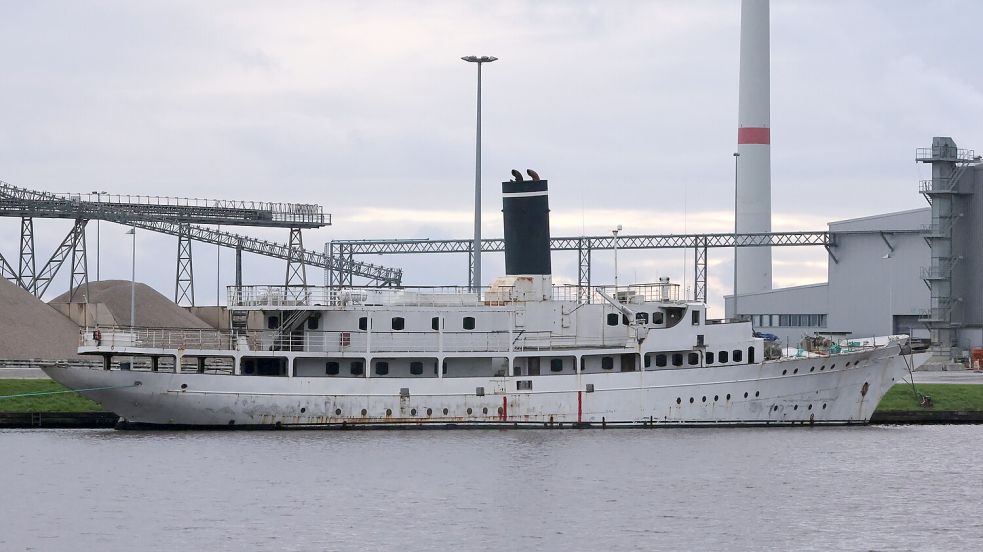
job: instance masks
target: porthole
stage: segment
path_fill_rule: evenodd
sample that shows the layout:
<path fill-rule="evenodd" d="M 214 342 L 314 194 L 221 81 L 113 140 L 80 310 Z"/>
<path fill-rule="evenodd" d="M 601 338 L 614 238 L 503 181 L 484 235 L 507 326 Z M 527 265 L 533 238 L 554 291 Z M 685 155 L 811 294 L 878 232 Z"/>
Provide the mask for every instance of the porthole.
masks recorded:
<path fill-rule="evenodd" d="M 745 392 L 743 396 L 745 399 L 748 398 L 748 392 Z"/>
<path fill-rule="evenodd" d="M 413 408 L 415 409 L 411 409 L 411 412 L 410 412 L 412 416 L 416 416 L 417 414 L 417 409 Z"/>
<path fill-rule="evenodd" d="M 467 412 L 468 415 L 472 415 L 473 411 L 472 408 L 469 407 L 466 412 Z"/>
<path fill-rule="evenodd" d="M 681 404 L 681 398 L 679 397 L 677 397 L 676 402 L 677 405 Z"/>
<path fill-rule="evenodd" d="M 305 413 L 306 413 L 306 407 L 302 407 L 300 411 L 302 414 Z"/>
<path fill-rule="evenodd" d="M 836 364 L 834 363 L 835 364 L 831 365 L 830 370 L 836 369 L 835 368 Z"/>
<path fill-rule="evenodd" d="M 713 402 L 717 402 L 719 400 L 719 396 L 717 395 L 715 395 L 713 400 L 715 401 Z"/>
<path fill-rule="evenodd" d="M 810 369 L 810 372 L 814 372 L 815 368 L 813 365 Z"/>
<path fill-rule="evenodd" d="M 444 415 L 447 415 L 448 413 L 448 409 L 446 408 L 444 408 L 442 412 L 443 412 Z"/>
<path fill-rule="evenodd" d="M 827 408 L 827 404 L 825 403 L 823 403 L 822 408 L 825 409 Z"/>
<path fill-rule="evenodd" d="M 851 364 L 850 360 L 849 362 L 848 360 L 845 364 L 845 368 L 846 367 L 848 368 Z"/>
<path fill-rule="evenodd" d="M 499 416 L 501 416 L 503 413 L 503 409 L 502 407 L 498 407 L 497 411 Z"/>
<path fill-rule="evenodd" d="M 756 391 L 755 393 L 755 397 L 759 397 L 760 393 L 760 391 Z"/>
<path fill-rule="evenodd" d="M 793 374 L 797 374 L 798 372 L 798 368 L 796 368 L 793 370 Z"/>
<path fill-rule="evenodd" d="M 181 384 L 181 389 L 186 389 L 188 387 L 187 384 Z"/>
<path fill-rule="evenodd" d="M 776 406 L 773 406 L 773 410 L 776 411 L 778 410 L 778 405 L 774 405 Z"/>
<path fill-rule="evenodd" d="M 793 410 L 797 410 L 798 409 L 798 405 L 794 405 Z"/>
<path fill-rule="evenodd" d="M 692 397 L 690 397 L 689 401 L 691 404 L 694 403 L 694 398 Z"/>
<path fill-rule="evenodd" d="M 820 369 L 820 371 L 824 371 L 825 369 L 825 365 L 822 365 Z"/>
<path fill-rule="evenodd" d="M 782 371 L 782 375 L 786 375 L 787 373 L 787 369 L 785 369 Z"/>
<path fill-rule="evenodd" d="M 705 396 L 702 397 L 702 402 L 706 403 L 705 402 L 707 401 L 707 397 Z"/>
<path fill-rule="evenodd" d="M 812 410 L 813 406 L 814 405 L 809 404 L 807 408 L 808 410 Z"/>
<path fill-rule="evenodd" d="M 726 400 L 729 401 L 731 400 L 731 395 L 728 393 L 726 396 Z"/>
<path fill-rule="evenodd" d="M 362 416 L 366 416 L 367 414 L 367 410 L 362 408 L 361 413 Z"/>
<path fill-rule="evenodd" d="M 488 409 L 489 408 L 485 407 L 482 409 L 482 413 L 486 415 L 488 414 Z"/>
<path fill-rule="evenodd" d="M 432 415 L 432 409 L 430 408 L 428 408 L 426 412 L 428 417 Z"/>
<path fill-rule="evenodd" d="M 391 409 L 387 409 L 386 411 L 386 415 L 387 417 L 392 415 L 392 411 Z"/>
<path fill-rule="evenodd" d="M 340 416 L 342 412 L 341 409 L 336 409 L 335 411 L 335 415 Z"/>

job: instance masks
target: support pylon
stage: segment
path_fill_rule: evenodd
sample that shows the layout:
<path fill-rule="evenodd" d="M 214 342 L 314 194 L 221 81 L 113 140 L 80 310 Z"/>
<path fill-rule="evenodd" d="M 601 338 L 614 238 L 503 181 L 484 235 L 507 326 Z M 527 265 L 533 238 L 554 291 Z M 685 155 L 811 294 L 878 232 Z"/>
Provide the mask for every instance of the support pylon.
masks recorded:
<path fill-rule="evenodd" d="M 22 217 L 21 225 L 20 246 L 20 255 L 18 271 L 18 282 L 22 288 L 36 295 L 37 288 L 35 280 L 36 274 L 36 267 L 34 243 L 33 217 Z"/>
<path fill-rule="evenodd" d="M 72 267 L 71 282 L 69 292 L 69 303 L 88 303 L 89 292 L 87 267 L 86 238 L 84 227 L 74 242 L 72 248 Z"/>
<path fill-rule="evenodd" d="M 306 267 L 303 256 L 304 252 L 301 229 L 299 228 L 291 228 L 288 246 L 288 254 L 285 286 L 307 286 L 306 273 Z"/>
<path fill-rule="evenodd" d="M 175 303 L 182 306 L 195 306 L 191 241 L 188 224 L 180 224 L 179 228 L 175 296 Z"/>

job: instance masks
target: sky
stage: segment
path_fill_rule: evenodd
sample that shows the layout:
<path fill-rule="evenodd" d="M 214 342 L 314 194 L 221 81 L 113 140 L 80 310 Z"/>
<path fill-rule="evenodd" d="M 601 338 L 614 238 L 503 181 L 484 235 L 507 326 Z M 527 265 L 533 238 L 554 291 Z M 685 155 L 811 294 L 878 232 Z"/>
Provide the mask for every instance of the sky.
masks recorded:
<path fill-rule="evenodd" d="M 276 2 L 222 1 L 0 1 L 0 181 L 55 192 L 107 191 L 115 193 L 318 203 L 333 215 L 333 226 L 304 233 L 305 246 L 320 249 L 328 240 L 370 238 L 469 238 L 473 222 L 476 68 L 459 57 L 474 54 L 500 58 L 483 69 L 482 233 L 487 237 L 502 236 L 500 185 L 512 168 L 533 168 L 550 181 L 551 230 L 554 236 L 603 235 L 620 223 L 624 234 L 726 232 L 733 228 L 733 156 L 736 140 L 740 5 L 738 1 Z M 903 2 L 885 1 L 774 1 L 771 8 L 772 196 L 774 231 L 824 230 L 829 221 L 927 206 L 916 186 L 930 171 L 914 162 L 914 148 L 930 145 L 932 136 L 952 136 L 961 147 L 983 149 L 983 74 L 974 68 L 983 42 L 977 31 L 983 2 Z M 648 282 L 667 275 L 686 289 L 692 286 L 692 253 L 668 250 L 619 252 L 620 281 Z M 368 262 L 402 267 L 407 285 L 467 284 L 466 256 L 362 257 Z M 173 298 L 177 238 L 138 232 L 136 277 Z M 825 281 L 827 257 L 823 248 L 776 248 L 773 281 L 777 287 Z M 197 303 L 214 304 L 218 288 L 233 283 L 233 252 L 194 244 Z M 130 239 L 117 224 L 99 225 L 100 278 L 130 278 Z M 722 296 L 731 290 L 732 251 L 710 250 L 709 277 L 711 316 L 722 316 Z M 244 262 L 246 284 L 283 283 L 285 262 L 247 255 Z M 67 221 L 35 222 L 39 265 L 69 231 Z M 0 253 L 16 264 L 19 219 L 0 219 Z M 577 282 L 577 255 L 557 252 L 553 259 L 556 282 Z M 594 254 L 593 282 L 613 282 L 613 253 Z M 484 284 L 505 271 L 501 253 L 484 256 Z M 287 230 L 239 229 L 261 237 L 286 241 Z M 88 233 L 90 276 L 95 279 L 95 223 Z M 69 269 L 64 267 L 47 295 L 67 290 Z M 312 269 L 308 278 L 323 284 L 321 270 Z"/>

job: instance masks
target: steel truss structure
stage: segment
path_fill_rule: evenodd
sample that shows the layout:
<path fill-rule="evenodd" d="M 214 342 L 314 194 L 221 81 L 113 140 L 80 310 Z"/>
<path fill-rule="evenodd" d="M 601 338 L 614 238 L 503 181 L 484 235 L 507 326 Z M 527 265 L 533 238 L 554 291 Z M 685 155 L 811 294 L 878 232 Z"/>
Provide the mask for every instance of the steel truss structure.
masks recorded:
<path fill-rule="evenodd" d="M 85 223 L 90 220 L 103 220 L 171 235 L 178 237 L 175 301 L 180 304 L 194 304 L 191 239 L 236 249 L 236 284 L 241 285 L 241 252 L 245 251 L 287 261 L 287 285 L 306 285 L 306 265 L 344 272 L 350 281 L 352 276 L 364 277 L 379 285 L 400 285 L 402 271 L 349 260 L 326 258 L 322 253 L 303 250 L 301 230 L 329 225 L 332 219 L 318 205 L 99 194 L 57 194 L 13 186 L 0 180 L 0 216 L 22 218 L 20 253 L 17 271 L 0 255 L 0 271 L 6 277 L 39 297 L 43 295 L 68 255 L 72 255 L 72 280 L 70 288 L 70 301 L 87 298 L 88 281 L 84 231 Z M 75 225 L 41 271 L 35 269 L 33 218 L 72 219 Z M 209 229 L 198 224 L 221 224 L 233 226 L 275 227 L 290 228 L 290 244 L 285 244 Z"/>
<path fill-rule="evenodd" d="M 708 249 L 717 248 L 780 246 L 822 246 L 828 249 L 834 245 L 829 232 L 813 232 L 734 233 L 641 235 L 558 237 L 551 238 L 550 244 L 553 251 L 577 251 L 579 260 L 578 283 L 582 295 L 587 293 L 591 285 L 591 259 L 593 251 L 614 249 L 616 242 L 618 249 L 646 249 L 681 248 L 694 250 L 694 299 L 705 303 L 707 296 L 707 271 Z M 464 239 L 440 240 L 395 240 L 349 240 L 329 242 L 326 247 L 329 256 L 351 259 L 355 255 L 375 254 L 380 255 L 438 253 L 468 253 L 469 276 L 473 266 L 472 240 Z M 504 252 L 504 239 L 486 239 L 481 242 L 481 252 Z M 342 286 L 347 284 L 344 274 L 333 274 L 329 272 L 327 276 L 327 286 Z"/>

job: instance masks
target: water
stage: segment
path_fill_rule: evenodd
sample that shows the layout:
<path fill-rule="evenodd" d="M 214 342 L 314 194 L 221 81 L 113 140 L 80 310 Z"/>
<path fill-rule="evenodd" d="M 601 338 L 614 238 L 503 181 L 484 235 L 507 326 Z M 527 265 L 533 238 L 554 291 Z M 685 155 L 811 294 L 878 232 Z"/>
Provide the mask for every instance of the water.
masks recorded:
<path fill-rule="evenodd" d="M 456 552 L 464 550 L 980 550 L 983 545 L 983 426 L 862 427 L 858 428 L 462 431 L 119 432 L 110 430 L 0 431 L 0 550 L 80 551 L 191 550 L 426 550 Z"/>

